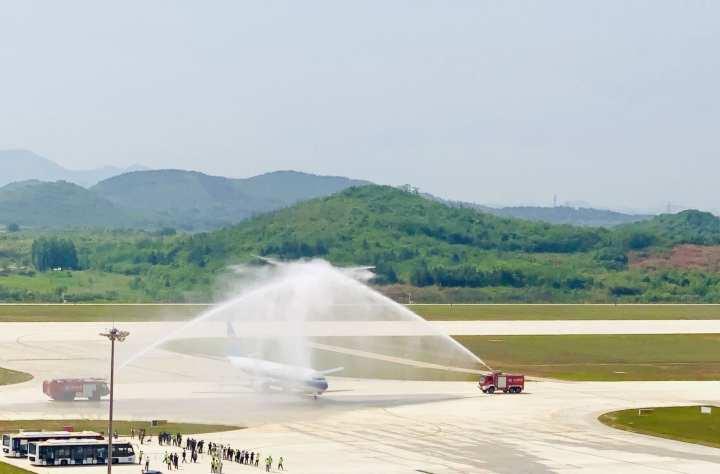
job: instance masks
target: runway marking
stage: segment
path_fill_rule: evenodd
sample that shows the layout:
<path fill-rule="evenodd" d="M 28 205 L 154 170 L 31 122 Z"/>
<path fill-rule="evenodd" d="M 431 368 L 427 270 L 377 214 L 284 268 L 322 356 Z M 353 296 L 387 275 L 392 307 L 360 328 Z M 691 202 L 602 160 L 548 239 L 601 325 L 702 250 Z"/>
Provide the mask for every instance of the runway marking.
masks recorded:
<path fill-rule="evenodd" d="M 6 361 L 13 362 L 36 361 L 75 361 L 96 360 L 103 360 L 105 359 L 94 357 L 83 357 L 67 358 L 57 357 L 55 358 L 21 358 L 5 359 Z"/>
<path fill-rule="evenodd" d="M 317 349 L 340 353 L 390 362 L 416 367 L 441 370 L 454 372 L 467 373 L 477 375 L 481 375 L 489 373 L 488 371 L 483 371 L 475 369 L 460 368 L 424 362 L 409 359 L 386 355 L 355 349 L 351 349 L 338 346 L 310 342 L 309 346 Z"/>

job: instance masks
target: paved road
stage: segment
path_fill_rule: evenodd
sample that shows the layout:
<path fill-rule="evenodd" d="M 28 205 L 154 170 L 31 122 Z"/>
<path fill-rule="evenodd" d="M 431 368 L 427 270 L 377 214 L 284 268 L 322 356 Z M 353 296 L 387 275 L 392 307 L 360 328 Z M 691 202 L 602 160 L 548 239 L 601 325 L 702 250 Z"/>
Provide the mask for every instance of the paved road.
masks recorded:
<path fill-rule="evenodd" d="M 549 321 L 378 321 L 307 322 L 299 329 L 307 336 L 414 336 L 443 334 L 456 335 L 542 335 L 603 334 L 720 334 L 720 320 L 555 320 Z M 110 323 L 1 323 L 0 341 L 13 341 L 20 337 L 35 341 L 52 340 L 58 337 L 70 338 L 74 337 L 91 340 L 108 327 Z M 130 322 L 117 324 L 133 334 L 144 334 L 143 342 L 156 338 L 174 334 L 178 337 L 217 337 L 226 335 L 226 323 L 202 323 L 194 325 L 178 322 Z M 287 323 L 274 323 L 245 322 L 236 324 L 239 336 L 279 336 L 287 333 Z"/>
<path fill-rule="evenodd" d="M 595 420 L 604 411 L 630 407 L 716 403 L 720 396 L 720 382 L 646 382 L 590 383 L 536 382 L 528 384 L 528 393 L 520 395 L 483 395 L 470 383 L 330 379 L 332 390 L 317 401 L 290 395 L 257 395 L 222 362 L 154 351 L 118 372 L 118 419 L 165 418 L 184 421 L 219 422 L 250 426 L 245 430 L 204 437 L 286 458 L 290 473 L 382 473 L 571 472 L 715 472 L 720 466 L 720 450 L 611 430 Z M 1 325 L 0 330 L 0 365 L 30 372 L 40 379 L 51 376 L 102 373 L 107 365 L 107 345 L 96 334 L 104 325 L 45 324 Z M 108 402 L 57 403 L 44 399 L 38 379 L 21 385 L 0 387 L 0 418 L 104 417 Z M 167 326 L 129 325 L 132 335 L 124 345 L 135 350 L 173 329 Z M 257 472 L 252 469 L 226 463 L 225 473 Z M 190 473 L 208 473 L 208 464 L 182 468 Z M 117 472 L 137 472 L 137 467 L 117 468 Z M 101 472 L 102 468 L 83 468 L 81 472 Z M 64 473 L 74 474 L 75 469 L 63 469 Z"/>

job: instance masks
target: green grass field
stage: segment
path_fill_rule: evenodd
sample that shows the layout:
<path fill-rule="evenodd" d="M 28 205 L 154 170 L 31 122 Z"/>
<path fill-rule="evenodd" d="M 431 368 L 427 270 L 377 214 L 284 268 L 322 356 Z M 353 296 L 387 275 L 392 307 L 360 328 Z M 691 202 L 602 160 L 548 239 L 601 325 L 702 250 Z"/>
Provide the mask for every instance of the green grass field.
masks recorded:
<path fill-rule="evenodd" d="M 720 306 L 710 305 L 518 305 L 410 305 L 409 308 L 427 320 L 624 320 L 713 319 L 720 319 Z M 119 321 L 184 320 L 190 319 L 208 309 L 211 305 L 131 304 L 5 304 L 0 306 L 0 322 L 15 322 L 108 321 L 112 320 Z"/>
<path fill-rule="evenodd" d="M 0 367 L 0 385 L 7 385 L 21 383 L 32 379 L 34 377 L 32 375 L 24 372 L 16 371 Z"/>
<path fill-rule="evenodd" d="M 459 336 L 454 338 L 496 369 L 511 372 L 520 372 L 528 375 L 578 381 L 669 380 L 720 380 L 720 334 L 701 335 L 573 335 L 551 336 Z"/>
<path fill-rule="evenodd" d="M 75 322 L 114 321 L 126 322 L 143 321 L 178 320 L 186 320 L 191 319 L 210 307 L 209 305 L 194 305 L 132 304 L 127 305 L 111 304 L 26 304 L 2 304 L 0 308 L 0 322 Z"/>
<path fill-rule="evenodd" d="M 75 298 L 90 301 L 102 301 L 110 298 L 130 302 L 147 300 L 140 291 L 134 290 L 131 286 L 132 277 L 127 275 L 87 270 L 83 271 L 38 272 L 31 275 L 21 274 L 8 274 L 0 273 L 0 287 L 29 292 L 40 298 L 40 301 L 54 301 L 50 296 L 55 296 L 59 298 L 59 294 L 71 295 Z"/>
<path fill-rule="evenodd" d="M 0 433 L 16 432 L 21 429 L 28 431 L 51 431 L 62 430 L 68 426 L 72 426 L 76 432 L 85 430 L 106 433 L 108 425 L 106 420 L 86 420 L 80 419 L 58 420 L 36 420 L 0 420 Z M 132 421 L 114 420 L 112 429 L 122 435 L 129 435 L 132 427 L 137 431 L 144 428 L 146 433 L 155 435 L 161 432 L 188 434 L 198 434 L 238 430 L 242 427 L 226 425 L 199 424 L 172 422 L 154 427 L 147 421 Z"/>
<path fill-rule="evenodd" d="M 688 406 L 686 407 L 671 407 L 653 408 L 651 412 L 645 412 L 641 415 L 637 409 L 631 409 L 607 413 L 600 416 L 599 420 L 609 426 L 628 431 L 720 448 L 720 407 L 713 407 L 711 414 L 701 414 L 699 406 Z"/>
<path fill-rule="evenodd" d="M 17 467 L 4 463 L 0 461 L 0 474 L 28 474 L 33 472 L 31 471 Z"/>
<path fill-rule="evenodd" d="M 509 372 L 519 372 L 530 376 L 579 381 L 720 380 L 720 334 L 705 335 L 574 335 L 552 336 L 464 336 L 455 338 L 494 369 Z M 439 337 L 332 337 L 312 338 L 313 342 L 344 348 L 359 349 L 375 354 L 399 357 L 453 367 L 464 366 L 471 369 L 485 369 L 464 359 L 453 360 Z M 310 355 L 311 363 L 314 367 L 327 368 L 342 366 L 346 369 L 338 375 L 349 377 L 413 380 L 475 380 L 478 376 L 435 369 L 414 367 L 386 360 L 323 350 L 312 349 Z M 169 341 L 164 348 L 174 351 L 205 356 L 222 357 L 228 354 L 232 344 L 226 338 L 194 338 Z M 273 348 L 283 346 L 282 342 L 269 342 L 256 347 L 256 340 L 246 339 L 239 344 L 249 352 L 257 351 L 265 358 L 287 363 Z"/>
<path fill-rule="evenodd" d="M 415 312 L 427 320 L 649 320 L 690 319 L 720 319 L 720 305 L 535 305 L 520 304 L 504 305 L 428 305 L 416 304 L 409 307 Z"/>

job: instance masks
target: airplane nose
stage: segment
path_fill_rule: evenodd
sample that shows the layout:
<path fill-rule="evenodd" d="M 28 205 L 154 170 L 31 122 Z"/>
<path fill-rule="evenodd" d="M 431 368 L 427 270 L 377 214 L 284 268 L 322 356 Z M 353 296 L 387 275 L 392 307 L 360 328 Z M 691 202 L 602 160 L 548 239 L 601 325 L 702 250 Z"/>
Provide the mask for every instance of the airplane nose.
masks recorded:
<path fill-rule="evenodd" d="M 319 381 L 314 381 L 311 385 L 317 390 L 323 392 L 327 390 L 328 389 L 328 385 L 327 381 L 323 380 L 317 380 Z"/>

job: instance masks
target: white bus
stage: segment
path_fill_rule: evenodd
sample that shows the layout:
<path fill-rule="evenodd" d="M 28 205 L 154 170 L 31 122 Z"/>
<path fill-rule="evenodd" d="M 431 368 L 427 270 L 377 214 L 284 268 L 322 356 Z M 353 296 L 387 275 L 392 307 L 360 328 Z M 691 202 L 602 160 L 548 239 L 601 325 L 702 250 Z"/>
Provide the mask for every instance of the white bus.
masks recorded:
<path fill-rule="evenodd" d="M 107 441 L 103 440 L 50 440 L 30 443 L 28 451 L 28 459 L 31 465 L 40 466 L 56 466 L 79 465 L 107 464 Z M 130 442 L 113 442 L 113 449 L 112 464 L 134 464 L 136 460 L 134 449 Z"/>
<path fill-rule="evenodd" d="M 69 431 L 41 431 L 37 432 L 25 432 L 2 434 L 2 448 L 3 454 L 7 457 L 26 457 L 28 450 L 28 443 L 58 439 L 102 440 L 104 436 L 99 433 L 90 431 L 73 432 Z"/>

